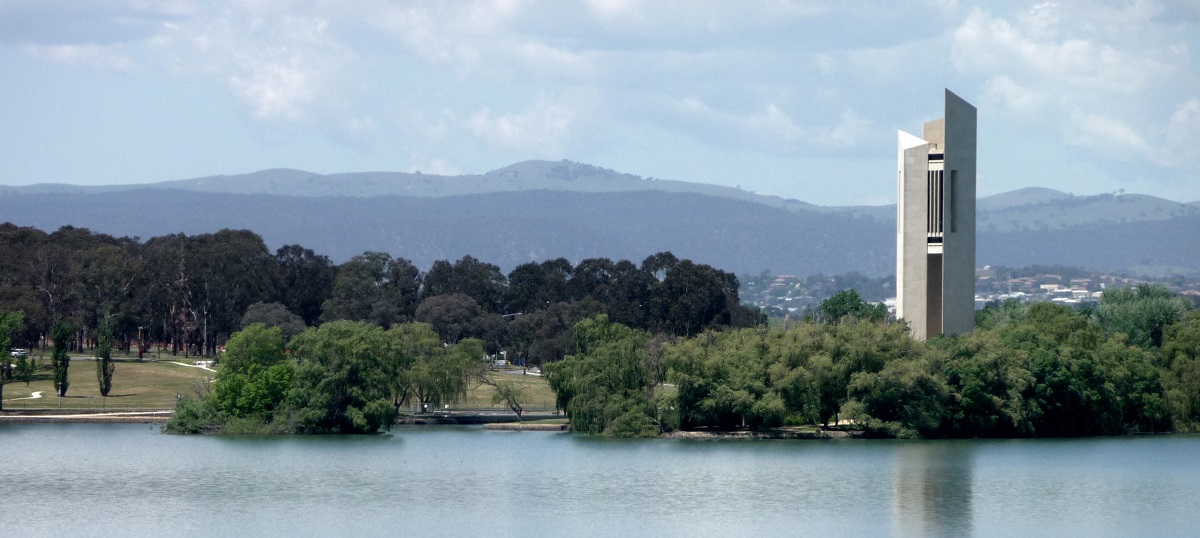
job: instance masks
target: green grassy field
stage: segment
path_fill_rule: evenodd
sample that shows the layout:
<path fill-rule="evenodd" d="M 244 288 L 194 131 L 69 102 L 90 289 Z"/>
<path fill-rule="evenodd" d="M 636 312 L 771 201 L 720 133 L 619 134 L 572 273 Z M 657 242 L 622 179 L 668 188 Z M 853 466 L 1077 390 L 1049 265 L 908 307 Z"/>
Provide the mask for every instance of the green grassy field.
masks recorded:
<path fill-rule="evenodd" d="M 495 382 L 507 382 L 515 384 L 523 389 L 525 397 L 522 403 L 523 407 L 528 410 L 550 410 L 554 408 L 555 397 L 544 377 L 529 375 L 522 375 L 520 368 L 506 372 L 488 372 L 488 376 Z M 466 399 L 457 406 L 465 408 L 495 408 L 508 409 L 503 403 L 493 405 L 491 399 L 496 390 L 492 387 L 484 384 L 469 390 Z"/>
<path fill-rule="evenodd" d="M 12 382 L 4 386 L 4 410 L 55 408 L 77 410 L 124 409 L 170 409 L 174 407 L 177 394 L 194 394 L 210 382 L 214 373 L 200 369 L 181 365 L 168 360 L 139 362 L 119 359 L 113 376 L 112 389 L 108 397 L 100 396 L 94 361 L 76 359 L 71 362 L 69 370 L 70 383 L 66 397 L 60 398 L 54 393 L 52 373 L 48 367 L 39 370 L 28 385 L 22 382 Z M 41 398 L 31 398 L 36 391 L 41 393 Z"/>
<path fill-rule="evenodd" d="M 126 358 L 118 359 L 113 378 L 113 386 L 108 398 L 100 395 L 95 373 L 95 361 L 72 359 L 69 371 L 70 384 L 66 398 L 60 398 L 55 395 L 51 370 L 47 367 L 48 359 L 42 359 L 43 368 L 38 371 L 28 385 L 22 382 L 11 382 L 3 387 L 3 409 L 9 410 L 47 409 L 82 410 L 113 410 L 173 409 L 177 395 L 194 395 L 205 389 L 214 377 L 214 372 L 188 366 L 197 358 L 186 359 L 181 356 L 170 360 L 164 357 L 160 360 L 138 361 Z M 506 371 L 489 371 L 486 375 L 495 382 L 511 382 L 523 388 L 525 395 L 522 406 L 529 410 L 554 409 L 554 395 L 543 377 L 522 374 L 520 369 Z M 464 401 L 451 404 L 451 408 L 487 408 L 508 409 L 504 404 L 492 404 L 491 398 L 496 389 L 484 383 L 470 388 Z M 36 391 L 41 393 L 41 398 L 31 398 Z"/>

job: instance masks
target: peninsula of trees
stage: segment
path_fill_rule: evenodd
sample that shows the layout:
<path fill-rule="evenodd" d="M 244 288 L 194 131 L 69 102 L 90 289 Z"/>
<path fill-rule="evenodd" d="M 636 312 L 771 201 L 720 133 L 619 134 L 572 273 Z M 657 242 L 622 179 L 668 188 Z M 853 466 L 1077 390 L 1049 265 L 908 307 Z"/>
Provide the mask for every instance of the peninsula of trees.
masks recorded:
<path fill-rule="evenodd" d="M 1081 309 L 1048 303 L 993 305 L 977 313 L 977 329 L 968 336 L 913 341 L 904 324 L 850 290 L 834 294 L 807 319 L 769 327 L 760 313 L 739 304 L 735 276 L 661 252 L 639 263 L 591 258 L 573 266 L 563 259 L 520 265 L 506 276 L 495 266 L 470 257 L 436 262 L 427 272 L 385 253 L 367 252 L 339 266 L 296 244 L 271 253 L 257 236 L 247 230 L 138 239 L 108 237 L 69 227 L 50 234 L 3 224 L 0 245 L 13 255 L 0 259 L 0 314 L 6 313 L 7 334 L 13 344 L 44 345 L 50 333 L 56 346 L 81 346 L 86 339 L 130 350 L 162 341 L 173 353 L 213 355 L 224 345 L 213 390 L 201 400 L 182 399 L 171 427 L 178 431 L 309 433 L 364 433 L 389 428 L 399 409 L 410 403 L 451 404 L 479 379 L 486 355 L 504 351 L 508 359 L 540 365 L 574 431 L 610 436 L 650 436 L 668 430 L 766 429 L 792 425 L 846 425 L 875 435 L 905 437 L 1063 436 L 1192 431 L 1200 425 L 1200 316 L 1191 302 L 1154 285 L 1107 290 L 1098 304 Z M 497 386 L 497 395 L 519 412 L 521 395 Z"/>

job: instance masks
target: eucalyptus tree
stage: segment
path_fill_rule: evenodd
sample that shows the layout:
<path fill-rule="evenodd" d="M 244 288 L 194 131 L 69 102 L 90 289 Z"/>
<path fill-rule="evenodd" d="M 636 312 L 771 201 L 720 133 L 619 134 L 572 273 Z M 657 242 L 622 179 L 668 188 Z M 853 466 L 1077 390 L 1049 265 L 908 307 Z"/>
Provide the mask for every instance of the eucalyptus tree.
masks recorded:
<path fill-rule="evenodd" d="M 140 320 L 136 296 L 139 276 L 144 270 L 144 260 L 137 242 L 127 237 L 97 245 L 86 251 L 77 254 L 81 262 L 80 282 L 82 301 L 82 310 L 89 315 L 86 324 L 97 331 L 97 339 L 101 337 L 100 331 L 106 323 L 111 331 L 111 343 L 127 351 L 130 343 L 136 336 Z"/>
<path fill-rule="evenodd" d="M 550 305 L 567 300 L 567 283 L 571 276 L 573 269 L 570 263 L 563 257 L 538 263 L 530 262 L 519 265 L 508 275 L 508 283 L 503 304 L 504 314 L 526 314 L 545 309 Z"/>
<path fill-rule="evenodd" d="M 30 263 L 35 253 L 48 239 L 48 233 L 29 227 L 19 227 L 10 223 L 0 223 L 0 252 L 5 253 L 0 258 L 0 310 L 24 312 L 24 321 L 13 337 L 15 342 L 36 343 L 42 334 L 46 334 L 51 324 L 51 318 L 34 283 L 33 274 L 34 264 Z"/>
<path fill-rule="evenodd" d="M 689 260 L 683 260 L 668 269 L 662 281 L 656 284 L 652 301 L 651 314 L 655 330 L 682 336 L 693 336 L 710 327 L 730 324 L 729 304 L 727 294 L 732 293 L 736 299 L 736 286 L 730 289 L 729 282 L 722 273 L 706 265 L 695 264 Z"/>
<path fill-rule="evenodd" d="M 240 321 L 240 328 L 244 330 L 252 324 L 259 323 L 269 327 L 279 327 L 285 342 L 306 329 L 303 319 L 289 310 L 282 303 L 266 303 L 258 302 L 249 306 Z"/>
<path fill-rule="evenodd" d="M 307 326 L 315 324 L 320 320 L 323 302 L 331 295 L 338 273 L 338 269 L 327 256 L 316 254 L 313 250 L 293 244 L 281 247 L 275 252 L 274 259 L 276 266 L 274 274 L 274 289 L 277 301 L 283 304 L 287 309 L 300 317 Z"/>
<path fill-rule="evenodd" d="M 170 342 L 172 354 L 186 349 L 201 321 L 198 317 L 192 289 L 194 282 L 193 266 L 188 262 L 190 251 L 188 247 L 189 238 L 182 233 L 151 238 L 143 246 L 145 257 L 145 268 L 138 282 L 138 301 L 143 323 L 141 330 L 143 341 L 138 344 L 144 348 L 147 339 Z"/>
<path fill-rule="evenodd" d="M 489 317 L 473 298 L 463 293 L 453 293 L 451 294 L 429 297 L 422 301 L 416 311 L 416 320 L 430 325 L 445 343 L 452 344 L 471 336 L 479 336 L 481 322 Z"/>
<path fill-rule="evenodd" d="M 469 255 L 451 264 L 445 260 L 436 261 L 425 275 L 421 295 L 422 299 L 443 295 L 459 293 L 469 296 L 486 312 L 498 313 L 502 310 L 508 281 L 497 265 L 483 262 Z"/>
<path fill-rule="evenodd" d="M 881 303 L 869 303 L 863 300 L 855 289 L 849 288 L 838 292 L 820 303 L 814 315 L 815 320 L 822 323 L 837 323 L 846 318 L 852 317 L 880 322 L 886 321 L 887 315 L 887 308 Z"/>
<path fill-rule="evenodd" d="M 321 319 L 325 321 L 342 320 L 371 321 L 385 328 L 411 319 L 415 312 L 422 281 L 420 271 L 408 260 L 401 258 L 393 259 L 388 253 L 366 252 L 341 265 L 335 278 L 331 294 L 322 306 Z"/>
<path fill-rule="evenodd" d="M 9 360 L 13 337 L 22 323 L 24 315 L 22 311 L 10 312 L 0 311 L 0 360 L 3 364 L 0 364 L 0 410 L 3 410 L 3 386 L 8 383 L 21 377 L 15 370 L 22 370 L 27 357 L 19 357 L 17 367 Z"/>
<path fill-rule="evenodd" d="M 275 267 L 271 253 L 258 235 L 247 230 L 234 230 L 224 229 L 212 234 L 202 234 L 191 237 L 187 242 L 188 252 L 187 261 L 191 275 L 191 317 L 196 320 L 200 344 L 206 356 L 214 353 L 218 344 L 240 328 L 240 321 L 249 305 L 269 299 L 273 295 L 271 277 Z"/>

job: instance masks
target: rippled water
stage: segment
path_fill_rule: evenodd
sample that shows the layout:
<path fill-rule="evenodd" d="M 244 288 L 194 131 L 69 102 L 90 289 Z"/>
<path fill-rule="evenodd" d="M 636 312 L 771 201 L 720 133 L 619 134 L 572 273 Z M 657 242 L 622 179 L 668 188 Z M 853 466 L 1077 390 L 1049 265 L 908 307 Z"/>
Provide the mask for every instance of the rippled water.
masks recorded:
<path fill-rule="evenodd" d="M 0 485 L 7 529 L 20 529 L 19 535 L 166 535 L 643 536 L 886 535 L 1073 536 L 1200 535 L 1200 436 L 1182 436 L 1044 441 L 608 441 L 547 432 L 493 432 L 461 427 L 411 427 L 372 437 L 232 438 L 161 435 L 155 425 L 11 425 L 0 427 Z"/>

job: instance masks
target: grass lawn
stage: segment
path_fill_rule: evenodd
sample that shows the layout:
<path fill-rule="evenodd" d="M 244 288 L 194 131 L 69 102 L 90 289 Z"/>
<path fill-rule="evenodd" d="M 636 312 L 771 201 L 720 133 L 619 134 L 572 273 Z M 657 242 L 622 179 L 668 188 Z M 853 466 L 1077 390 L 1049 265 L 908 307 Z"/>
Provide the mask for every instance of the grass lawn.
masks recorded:
<path fill-rule="evenodd" d="M 22 382 L 12 382 L 3 386 L 4 410 L 39 409 L 43 408 L 82 410 L 120 409 L 173 409 L 177 394 L 193 395 L 214 377 L 213 372 L 177 364 L 168 359 L 140 362 L 130 359 L 117 360 L 112 390 L 106 399 L 100 396 L 95 374 L 95 361 L 74 359 L 69 366 L 70 384 L 67 397 L 59 399 L 55 394 L 48 358 L 42 361 L 43 368 L 37 372 L 29 385 Z M 522 374 L 520 368 L 506 371 L 488 371 L 487 376 L 494 381 L 514 383 L 524 389 L 525 397 L 522 403 L 527 410 L 552 410 L 554 406 L 554 395 L 544 377 Z M 492 404 L 493 387 L 482 384 L 469 389 L 466 400 L 451 406 L 458 408 L 485 408 L 508 409 L 504 403 Z M 177 361 L 190 365 L 194 360 L 179 356 Z M 35 392 L 41 392 L 41 398 L 29 398 Z"/>
<path fill-rule="evenodd" d="M 516 384 L 524 390 L 525 397 L 521 405 L 527 410 L 554 410 L 555 397 L 544 377 L 521 374 L 521 368 L 505 371 L 490 371 L 486 374 L 494 383 L 506 382 Z M 492 396 L 495 392 L 494 388 L 488 385 L 480 385 L 469 390 L 465 401 L 459 403 L 456 407 L 469 408 L 487 408 L 508 409 L 504 403 L 492 404 Z"/>
<path fill-rule="evenodd" d="M 106 399 L 99 394 L 95 361 L 74 359 L 70 364 L 69 373 L 70 382 L 66 398 L 57 398 L 53 388 L 53 375 L 46 360 L 42 363 L 47 367 L 38 371 L 29 385 L 22 382 L 12 382 L 3 386 L 4 410 L 14 410 L 38 408 L 87 409 L 173 409 L 177 394 L 191 394 L 211 380 L 214 373 L 200 369 L 178 365 L 166 360 L 153 362 L 117 361 L 111 391 Z M 33 392 L 42 392 L 42 398 L 27 399 Z M 185 362 L 180 356 L 179 362 Z"/>

